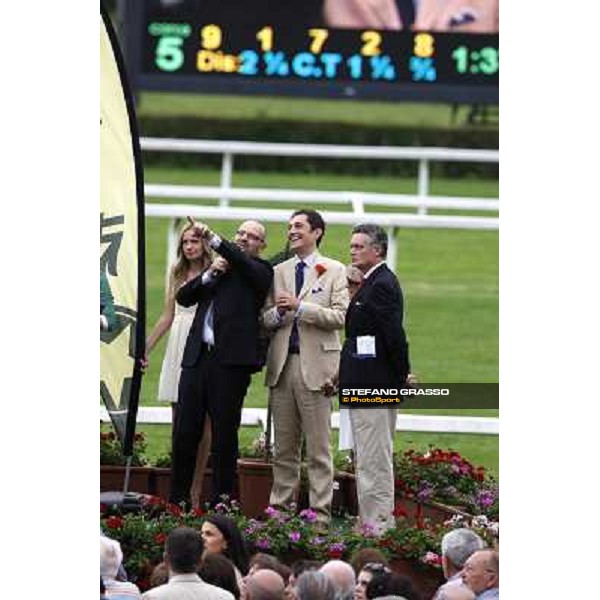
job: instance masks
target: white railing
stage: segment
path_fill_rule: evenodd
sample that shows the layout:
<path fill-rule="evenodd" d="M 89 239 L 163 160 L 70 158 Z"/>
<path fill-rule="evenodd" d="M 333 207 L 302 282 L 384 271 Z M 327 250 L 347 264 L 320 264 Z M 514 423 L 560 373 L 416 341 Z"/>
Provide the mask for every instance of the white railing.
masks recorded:
<path fill-rule="evenodd" d="M 428 209 L 438 209 L 468 211 L 499 211 L 498 199 L 441 197 L 429 196 L 429 161 L 499 162 L 499 151 L 443 148 L 408 148 L 373 146 L 346 146 L 173 139 L 165 138 L 141 138 L 142 150 L 195 153 L 217 153 L 223 156 L 220 187 L 204 186 L 146 184 L 145 193 L 148 198 L 219 199 L 219 206 L 194 205 L 146 204 L 146 215 L 171 219 L 168 236 L 167 258 L 171 261 L 175 251 L 180 220 L 188 215 L 202 219 L 240 220 L 256 218 L 266 221 L 286 223 L 289 218 L 289 211 L 279 209 L 235 208 L 229 205 L 230 200 L 244 200 L 292 202 L 298 205 L 314 203 L 325 204 L 350 204 L 352 212 L 322 212 L 327 223 L 353 225 L 366 220 L 386 227 L 389 241 L 388 264 L 395 270 L 396 244 L 396 232 L 399 227 L 422 228 L 499 229 L 498 217 L 485 217 L 450 215 L 428 215 Z M 333 158 L 416 160 L 419 164 L 417 195 L 388 194 L 352 191 L 333 191 L 245 188 L 232 188 L 233 157 L 240 154 L 251 155 L 294 156 Z M 417 209 L 417 213 L 399 213 L 365 212 L 365 206 L 388 206 Z"/>
<path fill-rule="evenodd" d="M 187 215 L 199 219 L 210 219 L 241 221 L 252 219 L 259 219 L 266 222 L 288 223 L 290 214 L 289 210 L 277 209 L 224 207 L 220 206 L 157 204 L 145 204 L 145 215 L 151 217 L 162 217 L 172 219 L 168 231 L 167 264 L 172 261 L 176 250 L 180 223 Z M 462 216 L 441 216 L 398 213 L 367 213 L 369 222 L 387 228 L 388 238 L 388 252 L 387 263 L 394 272 L 397 247 L 396 233 L 399 228 L 424 228 L 497 230 L 499 226 L 499 218 Z M 320 211 L 323 218 L 327 224 L 344 224 L 353 225 L 365 220 L 365 215 L 358 215 L 353 212 L 336 212 Z"/>
<path fill-rule="evenodd" d="M 227 207 L 230 197 L 234 159 L 235 155 L 250 155 L 329 158 L 340 158 L 374 160 L 409 160 L 418 162 L 418 174 L 417 195 L 421 200 L 429 196 L 429 162 L 476 162 L 499 163 L 499 151 L 493 150 L 423 147 L 419 148 L 411 147 L 371 146 L 275 143 L 177 139 L 169 138 L 141 138 L 140 142 L 142 150 L 184 153 L 222 154 L 220 193 L 220 204 Z M 427 206 L 421 202 L 418 206 L 420 214 L 426 214 Z"/>
<path fill-rule="evenodd" d="M 421 415 L 403 413 L 397 415 L 396 431 L 438 432 L 447 433 L 472 433 L 494 435 L 499 435 L 499 418 L 463 416 Z M 162 424 L 170 424 L 172 416 L 171 407 L 139 407 L 137 417 L 137 423 Z M 258 426 L 265 432 L 267 421 L 267 408 L 242 408 L 241 426 Z M 331 425 L 333 429 L 339 429 L 339 411 L 331 414 Z M 109 422 L 110 418 L 105 407 L 100 406 L 100 417 L 103 422 Z"/>

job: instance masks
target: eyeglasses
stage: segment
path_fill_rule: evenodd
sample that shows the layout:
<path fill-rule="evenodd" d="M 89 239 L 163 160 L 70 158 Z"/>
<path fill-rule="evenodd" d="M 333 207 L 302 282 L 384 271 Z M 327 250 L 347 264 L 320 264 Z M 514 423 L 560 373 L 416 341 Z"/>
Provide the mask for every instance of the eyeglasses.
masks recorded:
<path fill-rule="evenodd" d="M 262 242 L 263 238 L 253 233 L 245 231 L 246 230 L 239 230 L 235 233 L 240 237 L 242 237 L 246 236 L 249 240 Z"/>
<path fill-rule="evenodd" d="M 363 566 L 363 570 L 371 572 L 377 572 L 392 573 L 391 569 L 382 563 L 368 563 Z"/>

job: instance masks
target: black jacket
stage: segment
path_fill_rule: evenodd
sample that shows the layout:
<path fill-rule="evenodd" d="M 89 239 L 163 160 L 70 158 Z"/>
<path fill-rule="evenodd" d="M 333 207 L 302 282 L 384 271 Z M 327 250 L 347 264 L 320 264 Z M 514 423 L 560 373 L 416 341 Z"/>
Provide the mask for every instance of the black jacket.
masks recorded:
<path fill-rule="evenodd" d="M 216 361 L 225 366 L 244 366 L 259 369 L 262 361 L 259 343 L 259 314 L 271 285 L 273 277 L 273 267 L 263 259 L 246 256 L 235 244 L 223 239 L 216 251 L 231 264 L 229 270 L 206 285 L 202 284 L 202 274 L 180 288 L 176 296 L 177 302 L 186 307 L 198 303 L 198 307 L 187 339 L 181 367 L 195 367 L 199 361 L 202 342 L 202 333 L 205 316 L 211 301 L 213 302 L 213 323 Z"/>
<path fill-rule="evenodd" d="M 351 300 L 346 314 L 345 327 L 346 338 L 342 351 L 340 362 L 340 387 L 383 387 L 402 388 L 410 369 L 406 336 L 402 325 L 403 315 L 403 295 L 397 279 L 393 272 L 384 264 L 371 273 Z M 356 342 L 357 336 L 375 336 L 375 357 L 358 357 Z"/>

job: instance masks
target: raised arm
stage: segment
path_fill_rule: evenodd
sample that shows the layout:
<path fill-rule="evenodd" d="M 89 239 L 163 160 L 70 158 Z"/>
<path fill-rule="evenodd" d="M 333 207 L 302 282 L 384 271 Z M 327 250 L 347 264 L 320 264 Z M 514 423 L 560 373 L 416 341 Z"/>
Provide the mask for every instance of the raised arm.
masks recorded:
<path fill-rule="evenodd" d="M 260 294 L 266 294 L 271 286 L 273 275 L 273 268 L 266 262 L 251 258 L 244 253 L 233 243 L 227 240 L 218 238 L 219 242 L 211 245 L 215 251 L 228 261 L 233 268 L 237 269 L 253 288 Z"/>
<path fill-rule="evenodd" d="M 200 302 L 205 296 L 211 294 L 212 286 L 209 284 L 214 280 L 212 272 L 210 269 L 202 273 L 179 288 L 179 289 L 175 295 L 176 301 L 184 307 L 189 307 Z"/>

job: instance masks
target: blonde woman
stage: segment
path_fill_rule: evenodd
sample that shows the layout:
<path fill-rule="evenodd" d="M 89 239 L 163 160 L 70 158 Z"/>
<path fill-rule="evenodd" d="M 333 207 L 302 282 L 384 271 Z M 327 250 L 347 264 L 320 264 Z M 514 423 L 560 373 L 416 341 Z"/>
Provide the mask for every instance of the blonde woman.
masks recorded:
<path fill-rule="evenodd" d="M 177 260 L 170 273 L 164 308 L 160 317 L 146 341 L 147 356 L 168 330 L 169 336 L 159 379 L 158 400 L 171 403 L 172 411 L 172 422 L 174 426 L 177 413 L 177 399 L 182 357 L 188 335 L 197 306 L 183 307 L 176 302 L 175 297 L 179 288 L 205 271 L 210 266 L 212 258 L 211 251 L 206 241 L 202 239 L 192 225 L 187 225 L 181 230 L 177 251 Z M 211 437 L 210 419 L 205 420 L 204 431 L 198 449 L 195 473 L 191 491 L 192 506 L 199 507 L 204 473 L 210 451 Z"/>

